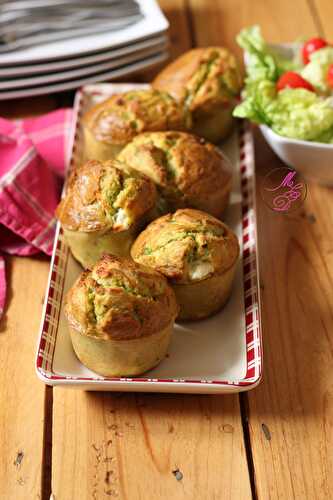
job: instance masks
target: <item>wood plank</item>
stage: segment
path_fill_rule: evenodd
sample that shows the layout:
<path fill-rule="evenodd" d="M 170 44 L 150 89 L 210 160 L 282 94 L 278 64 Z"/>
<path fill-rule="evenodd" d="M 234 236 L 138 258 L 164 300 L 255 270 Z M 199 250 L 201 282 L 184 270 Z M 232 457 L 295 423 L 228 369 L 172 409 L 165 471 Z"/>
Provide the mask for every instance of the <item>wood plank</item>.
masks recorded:
<path fill-rule="evenodd" d="M 188 21 L 188 17 L 186 7 L 187 3 L 186 0 L 159 0 L 158 2 L 169 22 L 170 54 L 172 60 L 190 48 L 192 44 L 190 28 Z"/>
<path fill-rule="evenodd" d="M 8 300 L 8 307 L 0 325 L 0 441 L 1 445 L 0 464 L 0 499 L 17 500 L 36 499 L 41 498 L 42 486 L 42 470 L 44 427 L 44 408 L 45 386 L 37 379 L 34 368 L 35 351 L 44 294 L 48 272 L 49 264 L 48 260 L 42 260 L 35 258 L 7 258 L 7 274 L 9 287 Z"/>
<path fill-rule="evenodd" d="M 224 45 L 233 50 L 241 57 L 241 51 L 234 39 L 242 28 L 256 24 L 261 26 L 264 37 L 271 42 L 290 42 L 302 36 L 313 36 L 316 30 L 312 15 L 305 0 L 278 0 L 192 0 L 188 0 L 191 7 L 195 41 L 198 46 L 215 45 Z M 210 21 L 208 30 L 206 22 L 207 17 Z"/>
<path fill-rule="evenodd" d="M 46 95 L 42 96 L 26 98 L 11 100 L 1 101 L 0 106 L 1 112 L 1 116 L 9 119 L 14 118 L 21 118 L 29 116 L 37 116 L 41 114 L 46 113 L 53 110 L 57 107 L 57 98 L 53 95 Z"/>
<path fill-rule="evenodd" d="M 310 0 L 310 5 L 312 9 L 314 18 L 316 21 L 317 28 L 317 32 L 320 36 L 327 37 L 328 41 L 332 44 L 333 34 L 333 27 L 331 22 L 333 14 L 333 3 L 329 0 Z"/>
<path fill-rule="evenodd" d="M 260 267 L 263 303 L 264 357 L 264 381 L 257 389 L 249 394 L 249 423 L 258 499 L 299 498 L 313 500 L 331 499 L 333 495 L 332 429 L 333 423 L 333 378 L 332 369 L 333 357 L 332 340 L 329 336 L 333 328 L 333 299 L 332 294 L 333 272 L 333 235 L 331 225 L 333 210 L 332 194 L 328 189 L 309 184 L 309 192 L 302 215 L 285 216 L 272 213 L 258 198 Z M 257 139 L 257 167 L 260 174 L 282 165 L 272 154 L 262 139 Z"/>
<path fill-rule="evenodd" d="M 54 388 L 53 478 L 53 493 L 56 499 L 66 500 L 95 498 L 99 500 L 116 497 L 123 500 L 172 499 L 210 500 L 231 499 L 250 499 L 251 495 L 237 398 L 233 396 L 220 397 L 167 395 L 88 393 Z"/>
<path fill-rule="evenodd" d="M 123 500 L 172 499 L 206 500 L 235 499 L 252 499 L 247 464 L 238 397 L 165 395 L 149 395 L 86 393 L 79 391 L 69 391 L 58 387 L 53 389 L 53 433 L 52 490 L 56 500 L 88 499 L 93 498 L 100 500 L 116 496 Z M 191 46 L 190 30 L 186 20 L 185 1 L 161 1 L 172 23 L 171 27 L 172 55 L 176 55 Z"/>
<path fill-rule="evenodd" d="M 159 0 L 158 2 L 165 15 L 169 22 L 169 27 L 168 34 L 170 42 L 169 51 L 170 56 L 168 61 L 171 61 L 190 48 L 192 43 L 186 8 L 186 0 Z M 150 82 L 167 63 L 168 62 L 164 62 L 150 70 L 144 71 L 134 77 L 134 81 L 145 82 Z"/>
<path fill-rule="evenodd" d="M 258 388 L 244 396 L 249 408 L 249 430 L 254 467 L 256 490 L 259 499 L 333 499 L 333 474 L 332 447 L 333 407 L 332 340 L 329 336 L 333 328 L 333 233 L 332 229 L 333 203 L 332 190 L 309 183 L 309 193 L 302 213 L 291 216 L 277 215 L 265 206 L 258 194 L 258 216 L 260 268 L 263 302 L 264 356 L 264 380 Z M 225 0 L 220 2 L 191 1 L 192 15 L 198 43 L 205 45 L 219 43 L 235 48 L 234 37 L 241 27 L 256 23 L 261 24 L 265 38 L 275 42 L 292 40 L 301 35 L 312 36 L 317 32 L 318 18 L 304 1 L 281 1 L 249 2 Z M 266 172 L 281 164 L 258 133 L 256 153 L 257 174 L 259 184 Z M 325 27 L 329 25 L 331 2 L 317 1 L 319 6 L 327 5 L 327 10 L 321 9 L 321 19 Z M 215 23 L 205 30 L 205 10 L 208 4 Z"/>
<path fill-rule="evenodd" d="M 49 423 L 46 418 L 50 408 L 49 390 L 37 379 L 34 368 L 35 352 L 43 301 L 49 268 L 49 259 L 44 256 L 32 258 L 6 257 L 6 269 L 8 290 L 6 312 L 0 323 L 0 441 L 1 445 L 0 466 L 0 498 L 11 500 L 43 498 L 43 493 L 48 491 L 48 457 L 44 456 L 44 449 L 47 438 L 45 431 Z M 30 98 L 1 102 L 1 115 L 9 119 L 13 118 L 37 115 L 51 111 L 56 107 L 57 101 L 54 96 L 40 96 L 35 98 Z"/>

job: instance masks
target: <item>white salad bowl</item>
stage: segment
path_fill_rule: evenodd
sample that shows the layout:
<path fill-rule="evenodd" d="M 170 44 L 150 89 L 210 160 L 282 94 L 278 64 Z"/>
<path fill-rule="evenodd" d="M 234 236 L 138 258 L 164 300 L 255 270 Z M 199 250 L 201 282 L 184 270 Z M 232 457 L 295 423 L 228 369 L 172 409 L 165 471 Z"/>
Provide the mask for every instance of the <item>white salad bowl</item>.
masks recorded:
<path fill-rule="evenodd" d="M 297 171 L 307 179 L 328 186 L 333 186 L 333 144 L 330 144 L 294 139 L 278 135 L 270 128 L 266 125 L 259 125 L 260 129 L 267 142 L 279 158 L 285 163 Z M 293 59 L 300 50 L 300 43 L 289 43 L 285 44 L 269 44 L 269 46 L 274 53 L 286 58 Z M 249 60 L 248 54 L 245 51 L 244 58 L 245 65 L 247 65 Z"/>
<path fill-rule="evenodd" d="M 275 133 L 272 129 L 265 125 L 260 125 L 261 132 L 270 146 L 280 159 L 289 166 L 293 168 L 306 178 L 327 186 L 333 186 L 333 144 L 329 144 L 300 140 L 281 136 Z"/>

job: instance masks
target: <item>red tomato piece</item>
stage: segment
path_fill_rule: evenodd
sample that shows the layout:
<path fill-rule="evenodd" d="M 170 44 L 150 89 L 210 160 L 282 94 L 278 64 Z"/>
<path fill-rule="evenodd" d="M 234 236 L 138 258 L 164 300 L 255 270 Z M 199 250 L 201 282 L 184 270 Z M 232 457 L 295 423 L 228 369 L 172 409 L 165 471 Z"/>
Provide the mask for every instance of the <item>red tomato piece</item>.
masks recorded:
<path fill-rule="evenodd" d="M 307 64 L 310 60 L 310 55 L 314 52 L 328 45 L 328 44 L 324 39 L 320 38 L 312 38 L 305 43 L 302 48 L 302 55 L 304 64 Z"/>
<path fill-rule="evenodd" d="M 304 88 L 310 91 L 314 91 L 314 89 L 312 85 L 300 75 L 294 72 L 290 71 L 288 71 L 281 75 L 276 85 L 277 90 L 280 91 L 286 88 Z"/>
<path fill-rule="evenodd" d="M 328 69 L 327 76 L 327 80 L 329 85 L 333 88 L 333 64 L 331 64 Z"/>

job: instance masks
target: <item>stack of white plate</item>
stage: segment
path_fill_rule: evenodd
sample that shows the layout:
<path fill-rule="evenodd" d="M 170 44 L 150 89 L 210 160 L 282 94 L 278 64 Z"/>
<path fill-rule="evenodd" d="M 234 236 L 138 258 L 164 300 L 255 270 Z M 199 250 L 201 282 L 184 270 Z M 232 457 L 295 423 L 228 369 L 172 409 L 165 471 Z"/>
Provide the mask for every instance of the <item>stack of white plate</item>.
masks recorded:
<path fill-rule="evenodd" d="M 118 31 L 68 39 L 31 47 L 0 55 L 0 100 L 40 95 L 76 88 L 86 84 L 111 80 L 125 77 L 131 74 L 153 66 L 165 60 L 168 55 L 168 41 L 166 33 L 168 23 L 154 0 L 138 0 L 143 17 L 138 22 Z"/>

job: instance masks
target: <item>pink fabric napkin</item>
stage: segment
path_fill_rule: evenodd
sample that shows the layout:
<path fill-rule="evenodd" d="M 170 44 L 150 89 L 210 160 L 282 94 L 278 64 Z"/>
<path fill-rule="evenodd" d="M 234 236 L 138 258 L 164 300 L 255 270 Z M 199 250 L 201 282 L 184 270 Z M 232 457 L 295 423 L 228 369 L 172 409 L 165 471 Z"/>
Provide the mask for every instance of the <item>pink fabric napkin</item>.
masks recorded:
<path fill-rule="evenodd" d="M 40 117 L 11 121 L 0 118 L 0 319 L 4 309 L 6 294 L 5 254 L 25 256 L 33 255 L 41 251 L 48 255 L 52 253 L 55 225 L 54 211 L 58 202 L 65 168 L 68 159 L 70 130 L 72 123 L 72 109 L 62 109 Z"/>

